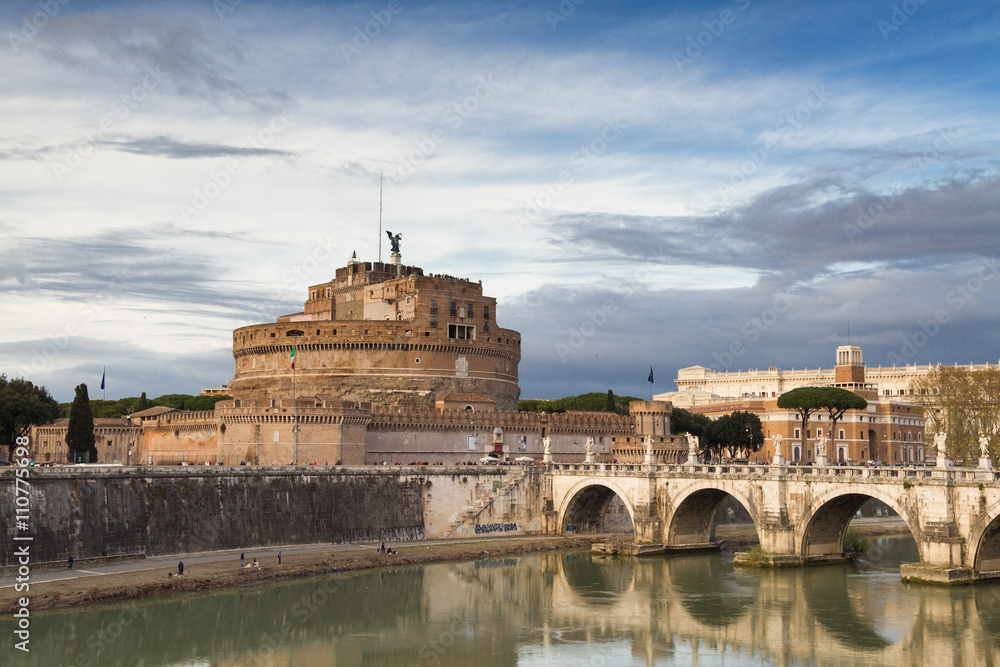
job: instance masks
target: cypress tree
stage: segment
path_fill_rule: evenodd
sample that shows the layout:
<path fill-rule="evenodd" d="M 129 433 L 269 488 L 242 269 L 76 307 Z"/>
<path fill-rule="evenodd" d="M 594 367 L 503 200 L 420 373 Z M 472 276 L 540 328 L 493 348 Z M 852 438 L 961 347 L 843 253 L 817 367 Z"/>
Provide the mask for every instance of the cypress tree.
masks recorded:
<path fill-rule="evenodd" d="M 607 393 L 607 398 L 606 411 L 614 413 L 617 411 L 614 397 L 613 392 L 610 388 Z"/>
<path fill-rule="evenodd" d="M 87 385 L 83 383 L 75 388 L 75 396 L 71 409 L 67 434 L 66 442 L 74 456 L 75 461 L 79 456 L 87 452 L 89 462 L 97 462 L 97 453 L 95 445 L 94 424 L 88 393 Z"/>
<path fill-rule="evenodd" d="M 148 401 L 145 392 L 142 392 L 135 410 L 137 412 L 142 411 L 148 409 Z"/>

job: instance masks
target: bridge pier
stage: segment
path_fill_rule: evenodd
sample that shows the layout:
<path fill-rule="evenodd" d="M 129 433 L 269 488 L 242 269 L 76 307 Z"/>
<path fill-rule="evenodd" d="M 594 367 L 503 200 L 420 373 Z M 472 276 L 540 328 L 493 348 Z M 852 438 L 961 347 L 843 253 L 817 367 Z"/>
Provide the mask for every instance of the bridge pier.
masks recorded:
<path fill-rule="evenodd" d="M 846 562 L 853 557 L 844 550 L 849 526 L 864 503 L 874 498 L 892 508 L 910 531 L 919 548 L 920 563 L 901 567 L 901 577 L 907 581 L 958 583 L 1000 578 L 1000 472 L 975 469 L 906 467 L 740 465 L 695 463 L 682 465 L 664 464 L 651 465 L 589 466 L 574 464 L 550 464 L 546 470 L 558 516 L 557 525 L 597 523 L 602 508 L 617 494 L 632 515 L 636 543 L 644 549 L 660 544 L 663 551 L 716 548 L 714 525 L 719 506 L 728 495 L 748 509 L 761 545 L 747 556 L 737 556 L 736 562 L 766 567 L 801 566 Z"/>
<path fill-rule="evenodd" d="M 641 505 L 637 505 L 634 509 L 633 525 L 635 533 L 635 542 L 638 544 L 661 544 L 663 540 L 662 518 L 657 514 L 655 503 L 649 503 Z"/>

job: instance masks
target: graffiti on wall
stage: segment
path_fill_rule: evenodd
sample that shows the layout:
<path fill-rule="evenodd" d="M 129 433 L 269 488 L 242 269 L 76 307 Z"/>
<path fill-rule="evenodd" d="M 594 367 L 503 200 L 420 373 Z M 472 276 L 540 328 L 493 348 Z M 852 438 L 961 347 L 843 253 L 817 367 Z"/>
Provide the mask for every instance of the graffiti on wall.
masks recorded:
<path fill-rule="evenodd" d="M 477 524 L 475 527 L 475 534 L 485 534 L 499 532 L 513 532 L 518 530 L 518 526 L 517 523 L 490 523 L 486 524 Z"/>
<path fill-rule="evenodd" d="M 425 539 L 424 526 L 418 525 L 414 526 L 380 528 L 368 527 L 335 531 L 333 537 L 333 544 L 351 543 L 393 541 L 420 541 Z"/>

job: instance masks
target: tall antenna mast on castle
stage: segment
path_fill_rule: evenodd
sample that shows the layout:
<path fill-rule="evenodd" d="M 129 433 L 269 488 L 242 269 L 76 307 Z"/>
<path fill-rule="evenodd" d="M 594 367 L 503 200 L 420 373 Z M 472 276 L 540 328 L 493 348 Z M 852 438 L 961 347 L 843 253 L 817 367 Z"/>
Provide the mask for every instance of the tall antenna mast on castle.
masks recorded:
<path fill-rule="evenodd" d="M 382 223 L 382 172 L 380 169 L 380 191 L 379 214 L 379 231 L 378 236 L 379 240 L 378 255 L 378 261 L 381 262 L 381 245 Z"/>

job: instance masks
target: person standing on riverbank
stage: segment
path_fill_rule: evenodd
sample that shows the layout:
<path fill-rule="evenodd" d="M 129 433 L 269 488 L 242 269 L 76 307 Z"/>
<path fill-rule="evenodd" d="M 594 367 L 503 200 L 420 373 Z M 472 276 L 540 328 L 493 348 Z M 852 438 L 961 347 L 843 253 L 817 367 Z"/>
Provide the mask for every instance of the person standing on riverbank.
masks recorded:
<path fill-rule="evenodd" d="M 241 553 L 240 560 L 241 567 L 244 567 L 245 561 L 245 553 Z"/>
<path fill-rule="evenodd" d="M 281 553 L 282 552 L 278 551 L 277 556 L 278 561 L 278 565 L 281 565 Z"/>
<path fill-rule="evenodd" d="M 73 568 L 74 559 L 72 555 L 70 555 L 68 559 L 68 569 L 72 570 Z"/>
<path fill-rule="evenodd" d="M 178 568 L 178 576 L 183 576 L 184 570 L 184 566 L 183 561 L 179 561 Z"/>

